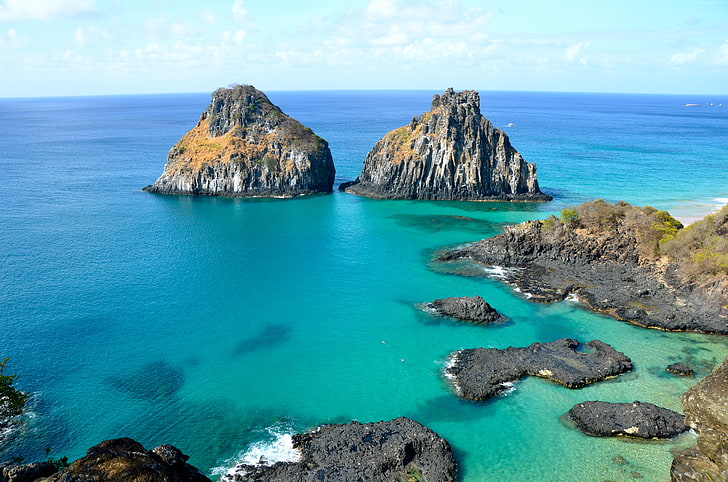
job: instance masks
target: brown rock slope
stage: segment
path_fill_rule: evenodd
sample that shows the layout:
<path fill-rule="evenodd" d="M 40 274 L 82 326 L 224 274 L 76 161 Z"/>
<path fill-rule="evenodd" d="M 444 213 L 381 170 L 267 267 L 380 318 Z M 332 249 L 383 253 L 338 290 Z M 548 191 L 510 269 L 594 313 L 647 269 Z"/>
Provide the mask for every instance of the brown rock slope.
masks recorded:
<path fill-rule="evenodd" d="M 210 104 L 202 114 L 196 126 L 181 138 L 170 150 L 164 172 L 155 183 L 144 188 L 145 191 L 167 194 L 213 195 L 236 197 L 291 197 L 332 191 L 335 169 L 327 142 L 292 118 L 285 114 L 260 91 L 249 85 L 215 90 Z"/>
<path fill-rule="evenodd" d="M 506 134 L 481 115 L 479 94 L 475 91 L 455 92 L 449 89 L 442 94 L 433 97 L 431 110 L 412 120 L 411 124 L 390 132 L 375 145 L 365 160 L 362 172 L 356 181 L 340 186 L 348 192 L 375 198 L 394 199 L 469 200 L 467 201 L 494 200 L 546 201 L 552 198 L 539 190 L 535 165 L 525 162 L 521 155 L 512 147 Z"/>

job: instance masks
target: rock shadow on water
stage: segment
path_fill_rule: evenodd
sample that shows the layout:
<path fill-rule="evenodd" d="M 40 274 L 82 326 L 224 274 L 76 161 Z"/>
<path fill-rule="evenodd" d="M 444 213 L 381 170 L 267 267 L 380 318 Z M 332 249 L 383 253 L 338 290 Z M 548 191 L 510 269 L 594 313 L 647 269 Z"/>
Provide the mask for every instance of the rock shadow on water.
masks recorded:
<path fill-rule="evenodd" d="M 164 401 L 174 398 L 185 383 L 185 376 L 183 370 L 164 361 L 154 361 L 146 364 L 131 372 L 107 378 L 107 383 L 117 390 L 125 392 L 135 399 L 144 400 L 153 402 Z"/>
<path fill-rule="evenodd" d="M 282 324 L 266 324 L 259 333 L 241 340 L 236 346 L 233 352 L 234 357 L 265 349 L 277 348 L 287 343 L 290 339 L 292 330 L 290 326 Z"/>
<path fill-rule="evenodd" d="M 443 231 L 459 231 L 472 232 L 481 235 L 492 233 L 500 232 L 502 224 L 490 221 L 457 215 L 451 215 L 433 214 L 429 215 L 409 214 L 398 214 L 391 216 L 399 226 L 407 228 L 412 228 L 429 233 L 435 233 Z"/>

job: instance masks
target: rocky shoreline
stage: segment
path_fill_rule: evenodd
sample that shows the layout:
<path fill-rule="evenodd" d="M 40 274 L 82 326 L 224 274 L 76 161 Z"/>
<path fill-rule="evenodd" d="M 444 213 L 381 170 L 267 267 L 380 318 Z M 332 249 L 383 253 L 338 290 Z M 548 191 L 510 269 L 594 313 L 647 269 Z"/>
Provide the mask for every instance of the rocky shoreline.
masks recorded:
<path fill-rule="evenodd" d="M 500 278 L 527 295 L 530 300 L 547 303 L 562 300 L 573 294 L 592 309 L 639 326 L 671 331 L 691 331 L 713 334 L 728 334 L 728 317 L 726 313 L 725 280 L 720 278 L 704 284 L 691 283 L 681 279 L 677 263 L 670 263 L 648 251 L 653 246 L 645 246 L 640 237 L 649 235 L 631 227 L 630 223 L 657 224 L 655 213 L 622 203 L 614 206 L 598 201 L 583 209 L 599 209 L 615 217 L 607 220 L 607 226 L 566 222 L 553 218 L 542 221 L 531 221 L 505 228 L 503 233 L 441 254 L 437 260 L 444 262 L 467 260 L 483 265 L 517 269 L 505 269 Z"/>

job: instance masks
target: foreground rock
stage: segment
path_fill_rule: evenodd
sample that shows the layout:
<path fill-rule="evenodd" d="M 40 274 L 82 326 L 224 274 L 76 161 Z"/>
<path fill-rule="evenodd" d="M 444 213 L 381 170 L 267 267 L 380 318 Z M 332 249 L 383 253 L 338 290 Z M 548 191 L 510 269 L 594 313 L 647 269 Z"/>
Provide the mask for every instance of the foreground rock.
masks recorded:
<path fill-rule="evenodd" d="M 455 461 L 449 444 L 435 433 L 416 422 L 406 418 L 398 418 L 390 421 L 362 424 L 355 422 L 343 425 L 323 425 L 310 432 L 294 435 L 293 444 L 301 453 L 301 460 L 297 462 L 278 462 L 271 466 L 259 466 L 241 465 L 237 467 L 235 476 L 227 475 L 223 480 L 239 482 L 246 481 L 311 481 L 320 480 L 345 482 L 360 480 L 383 481 L 403 480 L 442 482 L 455 480 L 457 470 Z"/>
<path fill-rule="evenodd" d="M 439 257 L 440 261 L 471 260 L 484 265 L 504 267 L 502 278 L 535 301 L 550 302 L 564 299 L 572 293 L 593 309 L 640 326 L 676 331 L 692 331 L 728 335 L 728 278 L 725 267 L 718 260 L 728 257 L 719 247 L 728 245 L 728 208 L 685 229 L 666 212 L 647 207 L 641 208 L 624 203 L 611 204 L 598 200 L 564 212 L 561 219 L 552 217 L 542 221 L 532 221 L 505 228 L 503 233 L 446 253 Z"/>
<path fill-rule="evenodd" d="M 674 363 L 666 367 L 666 371 L 673 374 L 681 376 L 693 376 L 694 374 L 693 369 L 684 363 L 678 362 L 679 363 Z"/>
<path fill-rule="evenodd" d="M 551 380 L 570 388 L 580 388 L 588 384 L 632 370 L 632 364 L 630 359 L 607 344 L 595 339 L 585 344 L 592 352 L 577 352 L 578 341 L 564 338 L 550 343 L 536 343 L 524 348 L 511 347 L 504 349 L 476 348 L 457 351 L 452 355 L 450 365 L 446 370 L 446 375 L 452 379 L 459 395 L 470 400 L 485 400 L 510 387 L 509 383 L 517 380 L 526 375 L 533 375 Z"/>
<path fill-rule="evenodd" d="M 185 455 L 176 448 L 170 445 L 163 445 L 148 451 L 140 444 L 129 438 L 122 438 L 105 441 L 89 449 L 86 456 L 73 462 L 69 467 L 46 479 L 41 479 L 47 482 L 110 482 L 125 481 L 148 482 L 209 482 L 210 480 L 194 467 L 186 463 L 189 457 Z"/>
<path fill-rule="evenodd" d="M 459 320 L 477 323 L 488 324 L 502 320 L 503 317 L 493 308 L 479 296 L 471 297 L 451 297 L 442 299 L 438 299 L 425 304 L 425 307 L 434 311 L 440 315 L 455 318 Z"/>
<path fill-rule="evenodd" d="M 689 429 L 684 425 L 685 417 L 677 412 L 650 404 L 636 401 L 632 403 L 612 403 L 600 401 L 587 401 L 576 405 L 567 413 L 567 417 L 582 431 L 590 435 L 601 436 L 624 436 L 648 439 L 667 439 L 684 432 Z"/>
<path fill-rule="evenodd" d="M 164 171 L 160 178 L 143 190 L 156 193 L 169 194 L 212 195 L 238 197 L 291 197 L 332 191 L 335 169 L 327 142 L 273 105 L 262 92 L 249 85 L 225 89 L 219 89 L 212 94 L 212 101 L 200 117 L 197 126 L 184 135 L 170 151 Z"/>
<path fill-rule="evenodd" d="M 536 165 L 525 162 L 521 155 L 512 147 L 506 134 L 481 115 L 479 94 L 474 91 L 455 92 L 450 88 L 442 94 L 433 97 L 431 110 L 412 120 L 411 124 L 392 131 L 375 144 L 365 160 L 362 171 L 356 181 L 342 185 L 341 189 L 355 194 L 382 199 L 421 199 L 444 200 L 508 200 L 543 201 L 552 199 L 540 191 L 536 177 Z"/>
<path fill-rule="evenodd" d="M 37 480 L 44 480 L 56 473 L 58 469 L 52 463 L 46 462 L 41 462 L 26 464 L 21 464 L 6 462 L 0 464 L 0 482 L 34 482 Z"/>
<path fill-rule="evenodd" d="M 683 481 L 728 480 L 728 357 L 712 371 L 712 373 L 688 390 L 681 398 L 686 418 L 686 424 L 698 434 L 696 445 L 680 453 L 673 462 L 671 469 L 672 480 Z"/>

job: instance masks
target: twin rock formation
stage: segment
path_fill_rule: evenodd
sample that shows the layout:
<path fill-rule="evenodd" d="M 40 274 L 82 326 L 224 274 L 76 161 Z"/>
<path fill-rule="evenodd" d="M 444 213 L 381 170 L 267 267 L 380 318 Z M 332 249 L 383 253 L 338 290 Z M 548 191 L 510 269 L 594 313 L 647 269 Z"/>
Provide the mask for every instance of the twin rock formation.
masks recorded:
<path fill-rule="evenodd" d="M 284 113 L 261 92 L 249 85 L 214 91 L 210 105 L 202 114 L 196 127 L 189 131 L 170 151 L 163 175 L 144 191 L 167 194 L 212 195 L 235 197 L 287 197 L 332 192 L 335 168 L 327 142 Z M 367 157 L 361 174 L 355 181 L 342 184 L 341 189 L 364 196 L 387 199 L 488 200 L 544 201 L 552 199 L 539 191 L 535 165 L 526 162 L 511 145 L 506 134 L 481 115 L 479 95 L 474 91 L 455 92 L 449 88 L 444 94 L 434 96 L 431 110 L 413 119 L 412 123 L 389 133 L 377 143 Z"/>

